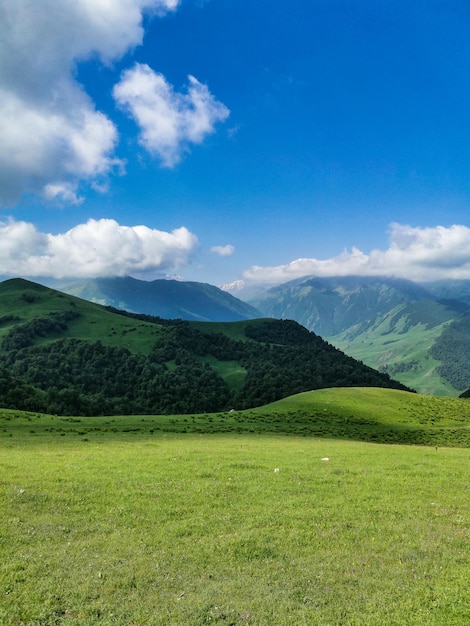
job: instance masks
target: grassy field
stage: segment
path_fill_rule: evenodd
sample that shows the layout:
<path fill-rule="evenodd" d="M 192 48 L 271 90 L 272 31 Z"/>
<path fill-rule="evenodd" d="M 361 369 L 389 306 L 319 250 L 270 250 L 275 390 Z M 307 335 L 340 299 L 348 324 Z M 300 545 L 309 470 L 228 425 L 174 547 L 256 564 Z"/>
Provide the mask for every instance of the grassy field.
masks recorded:
<path fill-rule="evenodd" d="M 346 353 L 376 369 L 387 366 L 387 371 L 391 377 L 424 394 L 454 397 L 465 389 L 457 390 L 453 388 L 451 384 L 437 374 L 436 368 L 441 364 L 429 355 L 430 348 L 442 332 L 447 323 L 443 323 L 430 329 L 423 325 L 418 324 L 405 333 L 401 333 L 399 328 L 392 333 L 387 326 L 387 320 L 380 325 L 353 339 L 339 336 L 327 339 L 335 346 Z"/>
<path fill-rule="evenodd" d="M 468 580 L 470 519 L 469 460 L 470 405 L 462 400 L 423 397 L 389 390 L 339 389 L 302 394 L 257 410 L 216 415 L 67 418 L 0 410 L 0 623 L 5 626 L 180 625 L 374 625 L 469 625 Z M 371 444 L 375 438 L 414 439 L 434 445 Z M 460 447 L 443 447 L 450 433 Z"/>

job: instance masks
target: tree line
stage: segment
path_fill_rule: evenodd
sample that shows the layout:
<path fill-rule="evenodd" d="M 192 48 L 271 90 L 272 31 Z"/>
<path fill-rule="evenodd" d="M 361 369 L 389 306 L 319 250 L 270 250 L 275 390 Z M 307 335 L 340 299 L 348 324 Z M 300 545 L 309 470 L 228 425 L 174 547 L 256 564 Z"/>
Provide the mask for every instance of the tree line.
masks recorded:
<path fill-rule="evenodd" d="M 241 409 L 262 405 L 302 391 L 332 386 L 371 386 L 407 388 L 346 355 L 297 323 L 284 320 L 270 320 L 259 324 L 246 326 L 247 341 L 237 341 L 225 335 L 199 330 L 186 321 L 164 321 L 165 330 L 148 354 L 136 354 L 124 347 L 104 345 L 101 341 L 61 337 L 46 343 L 36 343 L 37 338 L 63 333 L 69 321 L 77 315 L 75 311 L 55 314 L 12 328 L 3 340 L 0 353 L 0 404 L 5 407 L 40 411 L 64 415 L 152 414 L 215 412 L 232 408 Z M 212 362 L 235 361 L 247 372 L 243 385 L 235 389 L 230 387 L 215 367 L 210 367 L 203 357 L 213 357 Z M 161 319 L 146 315 L 144 320 L 162 324 Z M 143 316 L 125 314 L 139 319 Z"/>

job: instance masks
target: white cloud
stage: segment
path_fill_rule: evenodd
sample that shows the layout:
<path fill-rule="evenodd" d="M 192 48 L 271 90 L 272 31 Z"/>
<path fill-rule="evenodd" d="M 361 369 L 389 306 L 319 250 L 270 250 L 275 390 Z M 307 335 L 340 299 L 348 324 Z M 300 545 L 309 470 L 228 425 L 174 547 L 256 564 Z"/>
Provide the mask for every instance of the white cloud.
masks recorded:
<path fill-rule="evenodd" d="M 46 196 L 54 195 L 54 190 L 66 190 L 59 194 L 64 200 L 79 202 L 77 192 L 80 181 L 102 181 L 116 166 L 123 165 L 114 156 L 118 135 L 114 124 L 103 114 L 96 110 L 95 105 L 74 78 L 74 70 L 78 61 L 96 56 L 106 63 L 120 58 L 129 50 L 143 42 L 142 11 L 153 11 L 159 14 L 175 9 L 180 0 L 40 0 L 0 0 L 0 203 L 14 203 L 24 191 L 43 192 L 46 186 Z"/>
<path fill-rule="evenodd" d="M 11 220 L 0 223 L 0 265 L 2 275 L 36 277 L 80 277 L 89 278 L 109 276 L 141 275 L 156 271 L 172 272 L 187 265 L 198 247 L 198 241 L 195 235 L 183 227 L 167 232 L 151 229 L 143 225 L 131 226 L 124 226 L 111 219 L 90 220 L 86 223 L 78 225 L 64 233 L 55 235 L 38 232 L 33 224 Z"/>
<path fill-rule="evenodd" d="M 51 200 L 56 199 L 60 199 L 67 203 L 77 205 L 83 203 L 83 198 L 78 197 L 76 193 L 76 186 L 72 183 L 67 183 L 50 183 L 45 185 L 43 191 L 45 198 Z"/>
<path fill-rule="evenodd" d="M 231 256 L 235 251 L 235 247 L 232 245 L 228 244 L 224 246 L 213 246 L 210 248 L 211 252 L 212 252 L 221 256 Z"/>
<path fill-rule="evenodd" d="M 136 64 L 133 68 L 124 72 L 120 82 L 114 87 L 113 94 L 117 103 L 130 114 L 140 127 L 139 143 L 148 151 L 158 156 L 165 167 L 172 167 L 180 161 L 184 152 L 188 151 L 190 144 L 200 144 L 208 134 L 214 132 L 216 122 L 223 122 L 229 116 L 229 110 L 221 103 L 214 99 L 208 88 L 190 75 L 187 93 L 177 93 L 162 74 L 156 73 L 147 64 Z"/>
<path fill-rule="evenodd" d="M 460 225 L 445 227 L 440 226 L 423 228 L 397 224 L 392 224 L 390 228 L 390 240 L 388 249 L 384 250 L 373 249 L 369 255 L 354 247 L 349 251 L 345 251 L 338 256 L 323 260 L 312 258 L 302 258 L 283 265 L 268 267 L 254 266 L 244 273 L 244 279 L 249 284 L 262 283 L 268 285 L 273 285 L 309 275 L 314 275 L 323 277 L 330 276 L 360 275 L 393 276 L 423 282 L 442 279 L 470 279 L 470 228 Z"/>

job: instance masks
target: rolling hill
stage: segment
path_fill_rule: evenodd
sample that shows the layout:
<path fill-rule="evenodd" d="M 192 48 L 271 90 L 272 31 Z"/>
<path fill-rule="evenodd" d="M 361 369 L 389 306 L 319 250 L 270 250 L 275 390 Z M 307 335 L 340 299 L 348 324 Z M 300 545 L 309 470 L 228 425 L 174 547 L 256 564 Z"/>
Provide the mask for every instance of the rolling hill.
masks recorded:
<path fill-rule="evenodd" d="M 461 331 L 464 317 L 470 306 L 470 283 L 461 280 L 451 284 L 437 283 L 422 286 L 407 280 L 379 277 L 361 277 L 349 276 L 330 278 L 306 277 L 270 289 L 249 302 L 265 315 L 286 319 L 294 319 L 345 352 L 373 367 L 387 372 L 393 377 L 423 393 L 441 395 L 457 395 L 470 386 L 470 334 Z M 459 361 L 455 363 L 455 338 L 459 334 Z"/>
<path fill-rule="evenodd" d="M 203 321 L 236 321 L 261 317 L 260 313 L 253 307 L 215 286 L 204 283 L 161 279 L 152 281 L 144 281 L 129 277 L 117 277 L 113 278 L 99 278 L 91 280 L 66 282 L 56 281 L 50 285 L 64 292 L 100 304 L 137 313 L 144 313 L 169 319 L 179 318 L 184 320 Z"/>
<path fill-rule="evenodd" d="M 0 283 L 0 406 L 70 415 L 186 413 L 248 408 L 265 404 L 299 392 L 320 388 L 360 386 L 406 389 L 403 385 L 344 354 L 296 322 L 259 319 L 227 323 L 195 323 L 115 310 L 21 279 L 13 279 Z"/>

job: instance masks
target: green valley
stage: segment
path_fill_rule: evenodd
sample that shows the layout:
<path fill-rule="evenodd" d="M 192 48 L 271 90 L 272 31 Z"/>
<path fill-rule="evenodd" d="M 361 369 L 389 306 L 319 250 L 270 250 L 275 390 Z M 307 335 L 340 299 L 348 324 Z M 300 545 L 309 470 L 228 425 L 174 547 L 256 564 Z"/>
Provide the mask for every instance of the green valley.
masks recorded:
<path fill-rule="evenodd" d="M 255 407 L 300 392 L 323 387 L 368 386 L 406 388 L 401 384 L 342 353 L 294 321 L 258 319 L 227 323 L 197 323 L 180 320 L 170 320 L 103 307 L 24 280 L 14 279 L 0 284 L 0 401 L 4 407 L 72 415 L 183 413 Z"/>
<path fill-rule="evenodd" d="M 468 606 L 462 594 L 468 571 L 468 451 L 470 447 L 470 401 L 419 395 L 346 355 L 294 321 L 266 319 L 218 323 L 169 320 L 107 308 L 20 279 L 0 283 L 0 507 L 0 622 L 6 626 L 113 626 L 296 625 L 366 626 L 387 623 L 399 626 L 442 625 L 458 626 L 468 623 Z"/>
<path fill-rule="evenodd" d="M 470 335 L 466 330 L 465 322 L 470 288 L 468 281 L 445 285 L 438 283 L 419 285 L 410 281 L 383 277 L 346 276 L 333 278 L 305 277 L 272 288 L 251 301 L 263 314 L 284 319 L 294 319 L 346 353 L 383 372 L 420 392 L 433 395 L 456 396 L 470 387 Z"/>

